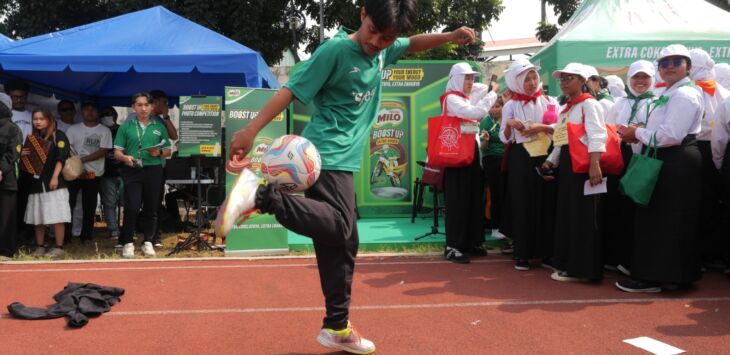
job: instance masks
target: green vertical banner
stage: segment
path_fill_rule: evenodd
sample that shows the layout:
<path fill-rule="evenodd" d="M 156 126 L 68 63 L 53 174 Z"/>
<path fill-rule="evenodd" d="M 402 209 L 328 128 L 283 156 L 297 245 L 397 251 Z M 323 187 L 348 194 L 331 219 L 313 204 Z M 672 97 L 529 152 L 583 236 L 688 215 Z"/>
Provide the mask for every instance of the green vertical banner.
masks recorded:
<path fill-rule="evenodd" d="M 181 158 L 193 155 L 202 155 L 216 157 L 221 156 L 221 104 L 222 98 L 219 96 L 198 97 L 194 96 L 181 96 L 180 101 L 179 134 L 179 147 L 178 154 Z"/>
<path fill-rule="evenodd" d="M 362 165 L 366 172 L 370 172 L 370 179 L 364 184 L 369 187 L 363 196 L 363 201 L 369 205 L 391 205 L 398 202 L 411 203 L 411 184 L 409 164 L 411 155 L 410 136 L 410 123 L 409 116 L 410 106 L 408 97 L 393 98 L 382 98 L 379 112 L 371 131 L 369 146 L 369 153 Z"/>
<path fill-rule="evenodd" d="M 255 213 L 240 226 L 232 230 L 226 238 L 226 255 L 255 255 L 288 253 L 288 232 L 276 220 L 273 215 Z M 234 134 L 245 127 L 251 120 L 255 118 L 263 107 L 276 92 L 276 90 L 229 87 L 225 87 L 225 143 L 228 148 Z M 249 154 L 252 168 L 260 178 L 263 178 L 261 171 L 261 159 L 273 139 L 286 134 L 287 123 L 283 112 L 259 132 L 255 139 L 253 148 Z M 226 170 L 226 192 L 230 191 L 237 176 L 238 175 Z"/>

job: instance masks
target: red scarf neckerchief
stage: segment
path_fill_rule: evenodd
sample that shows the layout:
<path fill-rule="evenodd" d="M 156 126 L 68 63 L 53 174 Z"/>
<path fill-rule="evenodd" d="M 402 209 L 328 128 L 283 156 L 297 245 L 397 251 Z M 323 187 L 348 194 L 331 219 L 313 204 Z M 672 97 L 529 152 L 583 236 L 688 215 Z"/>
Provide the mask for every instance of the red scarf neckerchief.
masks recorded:
<path fill-rule="evenodd" d="M 541 90 L 542 89 L 538 89 L 536 93 L 531 96 L 525 94 L 514 92 L 511 97 L 512 100 L 522 101 L 525 104 L 529 103 L 531 100 L 534 104 L 543 94 Z"/>
<path fill-rule="evenodd" d="M 571 108 L 575 105 L 588 99 L 592 99 L 594 97 L 587 93 L 583 93 L 574 99 L 568 102 L 564 109 L 561 112 L 561 114 L 569 112 Z"/>
<path fill-rule="evenodd" d="M 667 87 L 667 83 L 665 82 L 660 82 L 655 84 L 655 88 L 663 88 Z"/>
<path fill-rule="evenodd" d="M 445 106 L 447 96 L 451 94 L 456 95 L 463 98 L 469 101 L 469 97 L 463 93 L 458 91 L 448 91 L 443 94 L 440 97 L 441 106 L 442 106 L 444 112 L 448 115 L 448 111 L 446 105 Z"/>
<path fill-rule="evenodd" d="M 698 86 L 702 88 L 702 90 L 711 96 L 714 96 L 717 87 L 717 83 L 716 80 L 696 80 L 695 83 Z"/>

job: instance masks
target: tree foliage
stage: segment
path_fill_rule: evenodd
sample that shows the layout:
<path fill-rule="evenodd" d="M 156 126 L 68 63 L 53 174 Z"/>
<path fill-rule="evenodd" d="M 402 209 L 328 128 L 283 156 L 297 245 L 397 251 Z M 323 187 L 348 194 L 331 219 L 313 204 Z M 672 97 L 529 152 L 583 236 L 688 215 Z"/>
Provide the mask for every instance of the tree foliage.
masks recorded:
<path fill-rule="evenodd" d="M 542 42 L 548 42 L 558 33 L 559 29 L 557 25 L 551 24 L 544 22 L 539 22 L 538 26 L 536 29 L 536 38 Z"/>
<path fill-rule="evenodd" d="M 567 22 L 581 4 L 582 0 L 546 0 L 545 3 L 552 5 L 555 15 L 558 16 L 558 25 L 562 25 Z M 549 42 L 558 32 L 560 28 L 556 25 L 541 21 L 536 28 L 535 36 L 542 42 Z"/>
<path fill-rule="evenodd" d="M 274 63 L 281 59 L 284 49 L 305 44 L 311 53 L 319 43 L 319 0 L 94 0 L 0 0 L 0 31 L 16 39 L 25 38 L 82 25 L 107 18 L 159 5 L 260 52 L 268 63 Z M 413 33 L 431 32 L 443 28 L 450 30 L 462 25 L 470 26 L 480 33 L 492 21 L 497 19 L 503 8 L 500 0 L 417 0 L 418 17 Z M 356 30 L 360 24 L 360 8 L 365 0 L 324 0 L 324 29 L 333 29 L 342 26 Z M 432 54 L 442 59 L 475 55 L 479 49 L 475 46 L 464 48 L 447 47 L 435 50 Z M 296 28 L 292 31 L 289 18 L 296 13 L 307 15 L 310 19 L 307 28 Z M 150 35 L 154 37 L 154 29 L 150 28 Z"/>

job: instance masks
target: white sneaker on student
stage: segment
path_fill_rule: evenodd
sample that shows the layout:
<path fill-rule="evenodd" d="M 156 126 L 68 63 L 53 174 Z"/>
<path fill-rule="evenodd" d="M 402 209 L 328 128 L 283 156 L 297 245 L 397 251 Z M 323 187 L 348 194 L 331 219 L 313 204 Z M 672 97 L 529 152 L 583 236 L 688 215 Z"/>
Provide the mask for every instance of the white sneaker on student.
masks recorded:
<path fill-rule="evenodd" d="M 143 256 L 148 257 L 156 256 L 155 255 L 155 253 L 154 248 L 151 242 L 147 241 L 145 243 L 144 241 L 142 248 L 141 247 Z"/>
<path fill-rule="evenodd" d="M 503 234 L 497 229 L 493 229 L 491 232 L 491 237 L 495 239 L 500 240 L 507 238 L 504 234 Z"/>
<path fill-rule="evenodd" d="M 133 258 L 134 256 L 134 244 L 132 243 L 125 243 L 122 249 L 122 257 L 127 258 Z"/>
<path fill-rule="evenodd" d="M 214 225 L 216 237 L 224 238 L 236 225 L 240 225 L 249 215 L 255 211 L 255 199 L 260 180 L 256 174 L 247 168 L 244 168 L 236 180 L 230 193 L 220 208 Z"/>

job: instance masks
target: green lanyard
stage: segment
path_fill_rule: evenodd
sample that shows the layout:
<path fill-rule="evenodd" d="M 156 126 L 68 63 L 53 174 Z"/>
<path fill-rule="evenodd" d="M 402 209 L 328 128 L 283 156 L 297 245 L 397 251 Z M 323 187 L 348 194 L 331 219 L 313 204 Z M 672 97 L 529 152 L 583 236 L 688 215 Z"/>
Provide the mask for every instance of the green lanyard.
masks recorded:
<path fill-rule="evenodd" d="M 646 123 L 648 126 L 648 122 L 649 118 L 654 111 L 656 109 L 665 106 L 668 102 L 670 97 L 663 95 L 658 98 L 646 104 L 647 111 L 646 118 Z"/>
<path fill-rule="evenodd" d="M 142 157 L 142 139 L 144 136 L 147 128 L 148 128 L 151 123 L 151 121 L 149 121 L 147 125 L 143 127 L 141 127 L 142 125 L 140 121 L 139 123 L 139 120 L 135 118 L 135 126 L 138 139 L 138 153 L 140 160 Z"/>

